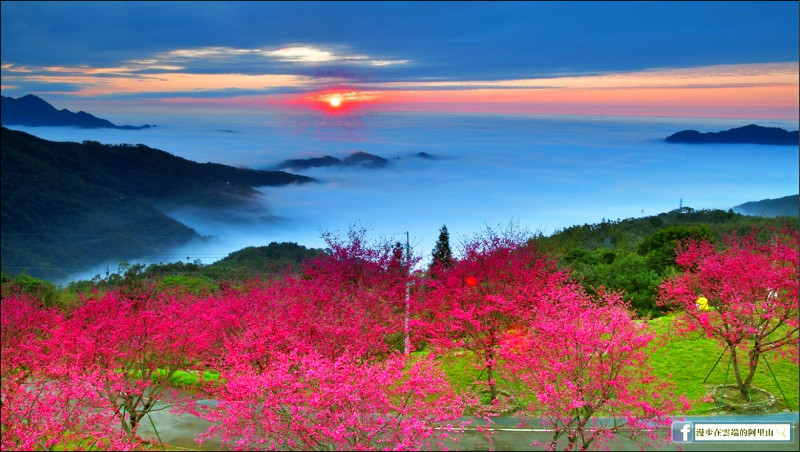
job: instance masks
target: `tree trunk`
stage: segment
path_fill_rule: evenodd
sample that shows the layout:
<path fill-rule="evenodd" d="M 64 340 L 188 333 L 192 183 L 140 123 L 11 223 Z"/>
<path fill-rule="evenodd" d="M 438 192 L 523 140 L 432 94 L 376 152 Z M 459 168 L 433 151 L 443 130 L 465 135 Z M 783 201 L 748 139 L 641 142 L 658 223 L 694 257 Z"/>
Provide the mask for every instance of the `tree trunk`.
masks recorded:
<path fill-rule="evenodd" d="M 497 396 L 497 392 L 493 377 L 493 368 L 491 364 L 487 366 L 487 374 L 488 382 L 492 404 L 496 400 Z"/>
<path fill-rule="evenodd" d="M 737 386 L 740 393 L 742 397 L 749 400 L 750 383 L 752 379 L 752 376 L 746 380 L 742 380 L 741 373 L 737 357 L 737 350 L 735 346 L 730 346 L 731 354 L 731 358 L 733 366 L 734 374 L 737 382 Z M 723 395 L 724 393 L 724 387 L 723 389 Z"/>
<path fill-rule="evenodd" d="M 491 345 L 486 354 L 487 370 L 487 380 L 490 392 L 491 402 L 493 404 L 497 398 L 497 391 L 493 375 L 494 355 L 493 351 L 496 341 L 493 336 L 490 345 Z"/>
<path fill-rule="evenodd" d="M 748 369 L 749 371 L 747 377 L 745 378 L 744 385 L 748 392 L 749 393 L 751 386 L 751 384 L 755 374 L 760 356 L 760 349 L 757 343 L 756 343 L 752 350 L 749 351 L 748 355 L 749 359 L 748 364 Z"/>

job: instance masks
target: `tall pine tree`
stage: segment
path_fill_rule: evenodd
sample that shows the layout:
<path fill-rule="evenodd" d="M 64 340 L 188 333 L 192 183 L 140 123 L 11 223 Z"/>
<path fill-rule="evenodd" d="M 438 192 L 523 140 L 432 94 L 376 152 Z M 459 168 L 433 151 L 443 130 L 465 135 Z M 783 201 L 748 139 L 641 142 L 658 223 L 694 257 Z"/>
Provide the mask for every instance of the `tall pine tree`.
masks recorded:
<path fill-rule="evenodd" d="M 432 253 L 433 262 L 432 265 L 440 265 L 447 268 L 452 267 L 452 253 L 449 242 L 449 234 L 445 224 L 443 225 L 440 231 L 439 237 Z"/>

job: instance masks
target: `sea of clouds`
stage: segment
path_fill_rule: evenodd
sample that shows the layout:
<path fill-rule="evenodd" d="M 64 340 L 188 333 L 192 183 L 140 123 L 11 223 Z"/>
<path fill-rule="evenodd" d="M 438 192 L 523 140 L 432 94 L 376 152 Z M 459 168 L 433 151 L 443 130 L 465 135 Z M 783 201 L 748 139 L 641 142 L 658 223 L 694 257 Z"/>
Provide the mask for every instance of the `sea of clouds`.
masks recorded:
<path fill-rule="evenodd" d="M 340 159 L 360 150 L 390 160 L 384 168 L 344 167 L 314 168 L 297 172 L 319 179 L 318 183 L 258 189 L 263 193 L 255 205 L 219 211 L 189 208 L 166 212 L 207 237 L 158 256 L 125 256 L 129 262 L 153 262 L 197 259 L 209 264 L 245 247 L 287 241 L 311 247 L 326 247 L 320 235 L 326 232 L 344 236 L 351 227 L 365 227 L 371 239 L 405 242 L 407 230 L 414 253 L 427 261 L 442 225 L 447 225 L 453 247 L 488 228 L 515 227 L 533 234 L 548 234 L 572 225 L 659 214 L 682 206 L 726 209 L 745 202 L 796 194 L 798 185 L 798 150 L 792 146 L 668 144 L 663 138 L 679 130 L 717 131 L 742 126 L 755 121 L 684 118 L 645 118 L 409 113 L 379 113 L 327 116 L 311 113 L 203 113 L 111 119 L 120 124 L 154 123 L 158 127 L 142 130 L 84 129 L 44 127 L 11 127 L 43 138 L 59 141 L 95 140 L 104 143 L 142 143 L 197 162 L 212 162 L 257 169 L 272 169 L 284 160 L 331 155 Z M 759 125 L 797 129 L 797 123 L 758 121 Z M 72 276 L 84 278 L 101 272 L 99 267 Z M 434 158 L 419 158 L 420 151 Z"/>

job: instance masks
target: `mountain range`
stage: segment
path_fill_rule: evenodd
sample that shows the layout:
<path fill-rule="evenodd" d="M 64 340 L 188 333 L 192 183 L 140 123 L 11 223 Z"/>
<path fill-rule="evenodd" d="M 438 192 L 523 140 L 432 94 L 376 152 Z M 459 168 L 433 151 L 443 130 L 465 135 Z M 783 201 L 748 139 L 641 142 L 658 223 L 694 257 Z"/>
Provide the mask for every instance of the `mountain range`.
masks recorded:
<path fill-rule="evenodd" d="M 54 281 L 104 262 L 161 255 L 198 236 L 197 232 L 163 213 L 173 208 L 192 207 L 219 209 L 235 206 L 245 206 L 261 194 L 253 187 L 308 183 L 315 179 L 282 171 L 266 171 L 235 168 L 219 164 L 193 162 L 144 145 L 106 145 L 93 141 L 79 143 L 47 141 L 23 132 L 2 128 L 0 134 L 2 185 L 2 216 L 0 224 L 3 272 L 25 273 Z M 780 216 L 798 216 L 798 194 L 782 198 L 748 203 L 734 207 L 735 211 L 751 215 Z M 381 157 L 360 153 L 348 161 L 360 166 L 361 162 L 389 162 Z M 431 155 L 420 153 L 417 157 L 431 159 Z M 327 156 L 322 158 L 334 162 L 342 160 Z M 304 163 L 315 163 L 315 159 L 306 159 Z"/>
<path fill-rule="evenodd" d="M 382 157 L 361 151 L 352 153 L 343 159 L 341 159 L 328 155 L 304 159 L 289 159 L 284 161 L 276 167 L 279 169 L 289 169 L 296 170 L 307 169 L 317 167 L 344 166 L 361 166 L 369 168 L 379 168 L 388 165 L 389 161 Z"/>
<path fill-rule="evenodd" d="M 1 96 L 0 103 L 0 118 L 4 126 L 18 125 L 29 126 L 68 126 L 84 128 L 109 128 L 131 130 L 145 129 L 153 126 L 146 124 L 142 126 L 116 125 L 107 120 L 96 117 L 83 111 L 75 112 L 65 109 L 59 110 L 44 100 L 34 95 L 30 94 L 16 99 L 11 97 Z"/>
<path fill-rule="evenodd" d="M 800 131 L 788 131 L 784 129 L 775 127 L 765 127 L 751 124 L 749 125 L 718 132 L 708 132 L 704 133 L 694 130 L 684 130 L 673 134 L 667 137 L 666 141 L 672 143 L 694 143 L 699 144 L 703 143 L 750 144 L 783 145 L 791 145 L 798 146 L 800 143 Z"/>
<path fill-rule="evenodd" d="M 164 214 L 163 210 L 184 206 L 220 208 L 246 204 L 259 194 L 253 187 L 313 182 L 312 178 L 283 172 L 240 169 L 213 163 L 196 163 L 144 145 L 105 145 L 92 141 L 80 143 L 47 141 L 23 132 L 2 128 L 0 143 L 2 147 L 2 223 L 2 268 L 12 273 L 25 271 L 34 276 L 55 279 L 120 256 L 141 256 L 160 254 L 197 236 L 195 231 Z"/>
<path fill-rule="evenodd" d="M 350 153 L 347 157 L 341 159 L 328 155 L 302 159 L 288 159 L 284 161 L 275 168 L 280 169 L 301 170 L 318 167 L 328 167 L 347 166 L 351 167 L 380 168 L 386 167 L 391 161 L 380 156 L 361 151 Z M 436 160 L 434 156 L 425 152 L 417 152 L 413 157 L 429 160 Z M 396 160 L 401 157 L 395 157 Z"/>
<path fill-rule="evenodd" d="M 733 207 L 733 211 L 739 213 L 746 215 L 768 217 L 791 216 L 797 217 L 800 216 L 800 195 L 796 194 L 774 199 L 766 199 L 758 201 L 747 202 Z"/>

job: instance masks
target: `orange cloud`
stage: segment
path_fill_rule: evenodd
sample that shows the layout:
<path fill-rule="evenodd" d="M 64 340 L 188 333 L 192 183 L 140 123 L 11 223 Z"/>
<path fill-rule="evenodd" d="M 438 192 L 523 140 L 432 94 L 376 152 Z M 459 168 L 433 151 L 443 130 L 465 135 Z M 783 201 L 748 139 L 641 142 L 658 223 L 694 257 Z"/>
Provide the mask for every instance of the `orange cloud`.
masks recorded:
<path fill-rule="evenodd" d="M 356 106 L 375 110 L 563 114 L 605 114 L 717 116 L 798 120 L 799 63 L 748 64 L 655 70 L 613 74 L 524 79 L 421 82 L 388 82 L 360 83 L 356 86 L 319 91 L 320 86 L 344 86 L 341 79 L 292 74 L 193 73 L 180 66 L 166 63 L 169 59 L 226 58 L 240 54 L 257 55 L 303 63 L 345 59 L 362 62 L 371 61 L 364 55 L 336 53 L 332 50 L 305 46 L 293 46 L 273 50 L 255 49 L 206 48 L 174 51 L 159 55 L 154 59 L 132 60 L 118 67 L 28 67 L 7 63 L 2 64 L 4 88 L 18 87 L 30 82 L 74 85 L 79 89 L 69 93 L 87 97 L 97 97 L 116 94 L 179 93 L 198 93 L 201 99 L 173 98 L 172 102 L 280 109 L 330 105 L 326 98 L 309 101 L 310 97 L 335 93 L 342 101 L 336 112 Z M 271 91 L 277 89 L 307 90 L 306 94 L 236 97 L 236 91 Z M 225 99 L 202 99 L 202 93 L 227 92 Z"/>
<path fill-rule="evenodd" d="M 514 88 L 541 89 L 551 88 L 566 89 L 621 89 L 701 87 L 784 85 L 798 85 L 799 63 L 773 63 L 711 66 L 695 68 L 668 69 L 609 74 L 525 79 L 479 81 L 397 82 L 377 84 L 386 89 L 430 89 L 434 88 L 449 89 Z"/>
<path fill-rule="evenodd" d="M 492 81 L 403 83 L 384 84 L 396 89 L 385 92 L 382 103 L 374 105 L 375 110 L 412 110 L 508 113 L 565 114 L 623 114 L 640 115 L 741 117 L 746 118 L 763 117 L 797 120 L 800 94 L 797 63 L 776 64 L 737 65 L 590 76 L 541 79 Z"/>
<path fill-rule="evenodd" d="M 383 102 L 370 106 L 378 110 L 480 112 L 493 113 L 641 115 L 737 117 L 748 118 L 761 117 L 777 119 L 798 119 L 798 86 L 765 86 L 760 87 L 692 88 L 612 90 L 602 89 L 542 89 L 536 90 L 514 89 L 489 89 L 446 91 L 398 91 L 384 93 Z"/>
<path fill-rule="evenodd" d="M 171 72 L 167 73 L 140 75 L 129 77 L 95 77 L 91 75 L 32 75 L 23 77 L 25 81 L 71 84 L 81 86 L 74 94 L 81 96 L 98 96 L 114 94 L 158 93 L 179 92 L 207 92 L 225 90 L 266 90 L 278 88 L 306 86 L 319 80 L 307 76 L 274 74 L 257 75 L 239 74 L 195 74 Z M 13 80 L 20 77 L 6 77 L 7 80 Z"/>

